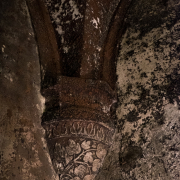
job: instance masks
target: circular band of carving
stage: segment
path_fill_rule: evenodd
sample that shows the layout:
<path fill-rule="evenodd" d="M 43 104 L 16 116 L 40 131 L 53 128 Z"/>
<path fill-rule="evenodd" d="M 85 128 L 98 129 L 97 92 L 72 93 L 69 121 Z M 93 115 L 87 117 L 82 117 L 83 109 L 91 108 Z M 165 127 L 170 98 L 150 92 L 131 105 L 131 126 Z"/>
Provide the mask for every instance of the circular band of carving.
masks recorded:
<path fill-rule="evenodd" d="M 109 127 L 105 124 L 100 122 L 91 121 L 79 120 L 74 120 L 70 119 L 72 120 L 64 120 L 52 122 L 49 122 L 43 123 L 43 126 L 46 130 L 46 137 L 47 139 L 51 139 L 67 137 L 76 137 L 81 138 L 79 137 L 93 139 L 101 142 L 109 146 L 112 144 L 112 138 L 114 131 L 113 129 Z"/>

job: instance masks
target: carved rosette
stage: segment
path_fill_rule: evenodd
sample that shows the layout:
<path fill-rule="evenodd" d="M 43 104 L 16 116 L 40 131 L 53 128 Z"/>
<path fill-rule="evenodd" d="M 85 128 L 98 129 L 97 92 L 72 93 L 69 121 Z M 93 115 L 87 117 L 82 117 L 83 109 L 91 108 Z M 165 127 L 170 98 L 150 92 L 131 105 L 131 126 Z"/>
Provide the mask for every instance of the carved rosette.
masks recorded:
<path fill-rule="evenodd" d="M 42 117 L 43 121 L 42 125 L 46 131 L 46 138 L 51 158 L 55 171 L 59 174 L 60 180 L 90 180 L 94 179 L 99 169 L 102 165 L 105 157 L 112 142 L 112 137 L 114 132 L 112 115 L 111 111 L 111 107 L 116 101 L 116 97 L 114 92 L 107 83 L 97 80 L 91 80 L 76 78 L 62 76 L 59 80 L 58 84 L 45 90 L 43 94 L 46 98 L 46 111 Z M 50 116 L 48 112 L 52 112 L 52 109 L 57 109 Z M 59 108 L 52 108 L 57 107 Z"/>

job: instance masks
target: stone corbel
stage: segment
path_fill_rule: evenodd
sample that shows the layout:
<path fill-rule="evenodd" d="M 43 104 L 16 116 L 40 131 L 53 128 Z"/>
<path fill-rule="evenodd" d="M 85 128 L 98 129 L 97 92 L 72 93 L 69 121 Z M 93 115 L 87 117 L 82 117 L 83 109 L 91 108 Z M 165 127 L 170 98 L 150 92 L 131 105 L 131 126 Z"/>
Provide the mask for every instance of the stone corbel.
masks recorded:
<path fill-rule="evenodd" d="M 106 32 L 103 35 L 104 42 L 99 46 L 98 40 L 101 36 L 100 31 L 95 33 L 95 37 L 91 36 L 93 29 L 88 18 L 85 17 L 84 26 L 83 42 L 81 53 L 82 57 L 80 65 L 79 75 L 75 77 L 68 77 L 63 70 L 63 66 L 56 39 L 49 15 L 44 3 L 42 0 L 27 0 L 28 5 L 38 45 L 41 67 L 42 89 L 41 91 L 46 100 L 46 108 L 42 118 L 42 125 L 46 131 L 46 139 L 54 169 L 59 176 L 60 180 L 93 180 L 101 167 L 109 149 L 112 143 L 112 139 L 114 131 L 114 117 L 115 111 L 113 107 L 117 100 L 115 89 L 116 77 L 115 62 L 117 54 L 117 48 L 118 40 L 122 34 L 123 30 L 123 21 L 127 10 L 130 4 L 131 0 L 121 0 L 116 7 Z M 89 3 L 85 10 L 84 16 L 92 16 L 88 12 L 88 6 L 95 10 L 100 11 L 90 0 L 86 1 Z M 105 0 L 101 0 L 107 10 L 110 3 Z M 94 43 L 88 44 L 91 38 Z M 101 49 L 97 52 L 95 47 Z M 90 56 L 95 52 L 96 56 Z M 95 61 L 92 57 L 98 57 Z M 98 18 L 103 20 L 103 17 Z M 97 15 L 101 14 L 97 12 Z M 87 57 L 89 58 L 87 62 Z"/>
<path fill-rule="evenodd" d="M 105 157 L 112 142 L 112 137 L 114 132 L 113 123 L 110 112 L 112 104 L 116 102 L 116 95 L 114 92 L 106 82 L 98 80 L 84 79 L 72 77 L 61 76 L 56 85 L 50 87 L 44 90 L 42 94 L 46 97 L 47 103 L 47 113 L 45 112 L 42 118 L 42 125 L 46 131 L 46 137 L 49 150 L 54 168 L 59 175 L 61 180 L 70 179 L 85 179 L 89 180 L 94 178 L 102 164 Z M 59 110 L 54 111 L 53 116 L 49 119 L 48 114 L 49 110 L 51 110 L 54 99 L 58 99 L 60 104 Z"/>

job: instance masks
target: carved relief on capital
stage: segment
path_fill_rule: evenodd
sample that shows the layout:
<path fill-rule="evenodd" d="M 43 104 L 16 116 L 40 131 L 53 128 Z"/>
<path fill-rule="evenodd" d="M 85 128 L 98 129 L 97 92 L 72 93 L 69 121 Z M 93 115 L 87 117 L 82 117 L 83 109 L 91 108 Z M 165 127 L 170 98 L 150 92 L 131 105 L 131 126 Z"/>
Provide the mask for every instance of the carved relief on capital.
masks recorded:
<path fill-rule="evenodd" d="M 46 130 L 46 137 L 52 162 L 54 167 L 55 171 L 59 174 L 60 180 L 93 180 L 95 177 L 99 169 L 102 165 L 104 159 L 112 142 L 113 129 L 107 126 L 103 123 L 93 122 L 94 121 L 72 120 L 65 120 L 61 121 L 52 123 L 47 123 L 43 125 Z"/>
<path fill-rule="evenodd" d="M 94 178 L 102 164 L 105 157 L 107 153 L 108 147 L 108 146 L 100 142 L 90 139 L 85 139 L 69 138 L 66 143 L 68 144 L 63 144 L 62 140 L 58 139 L 54 141 L 54 145 L 50 151 L 50 153 L 55 171 L 59 174 L 60 180 L 67 180 L 65 179 L 72 180 L 89 180 L 94 179 Z"/>
<path fill-rule="evenodd" d="M 90 138 L 104 143 L 109 146 L 111 145 L 112 141 L 112 137 L 114 132 L 113 128 L 108 127 L 107 125 L 101 122 L 92 121 L 80 120 L 75 120 L 69 119 L 71 120 L 64 120 L 52 122 L 46 122 L 42 124 L 46 131 L 46 138 L 49 139 L 59 138 L 68 137 L 73 137 Z"/>
<path fill-rule="evenodd" d="M 61 180 L 90 180 L 94 179 L 100 167 L 101 167 L 108 150 L 112 143 L 112 138 L 114 131 L 113 125 L 112 106 L 116 101 L 116 94 L 106 82 L 99 80 L 95 80 L 61 76 L 57 84 L 46 89 L 42 92 L 46 99 L 46 110 L 43 115 L 42 120 L 42 125 L 46 131 L 46 138 L 52 162 L 55 170 Z M 50 117 L 48 113 L 52 115 Z"/>

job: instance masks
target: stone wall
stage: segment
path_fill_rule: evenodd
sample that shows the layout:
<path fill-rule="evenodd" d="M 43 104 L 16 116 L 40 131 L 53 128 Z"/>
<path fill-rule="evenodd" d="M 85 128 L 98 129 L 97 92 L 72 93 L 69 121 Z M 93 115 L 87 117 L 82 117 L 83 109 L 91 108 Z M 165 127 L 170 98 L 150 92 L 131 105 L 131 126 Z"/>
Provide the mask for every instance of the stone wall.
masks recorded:
<path fill-rule="evenodd" d="M 113 145 L 96 180 L 142 180 L 146 179 L 153 180 L 176 180 L 180 179 L 180 164 L 179 160 L 180 156 L 179 130 L 180 126 L 179 116 L 180 112 L 179 107 L 180 70 L 179 65 L 180 37 L 179 33 L 180 29 L 180 5 L 179 0 L 134 0 L 132 3 L 125 21 L 124 34 L 121 39 L 118 59 L 117 62 L 117 74 L 118 78 L 117 85 L 119 100 L 117 110 L 116 132 Z M 56 179 L 51 163 L 44 138 L 44 131 L 41 126 L 41 116 L 43 109 L 44 100 L 40 94 L 40 71 L 38 53 L 37 47 L 27 7 L 24 0 L 2 0 L 0 5 L 0 87 L 0 180 L 41 180 Z"/>
<path fill-rule="evenodd" d="M 180 86 L 180 69 L 179 65 L 180 61 L 179 57 L 180 45 L 180 2 L 177 0 L 171 0 L 167 1 L 157 0 L 146 1 L 140 0 L 135 0 L 132 4 L 126 19 L 124 34 L 121 40 L 117 68 L 118 81 L 117 81 L 119 101 L 117 111 L 117 132 L 114 139 L 114 146 L 97 179 L 130 180 L 179 180 L 180 178 L 180 143 L 179 141 L 180 135 L 179 131 L 180 127 L 180 108 L 179 104 Z"/>
<path fill-rule="evenodd" d="M 56 179 L 51 163 L 44 138 L 44 131 L 40 124 L 41 124 L 41 116 L 44 106 L 44 99 L 40 94 L 40 70 L 38 54 L 35 38 L 26 4 L 24 0 L 5 0 L 0 2 L 0 78 L 0 180 L 43 180 Z"/>

